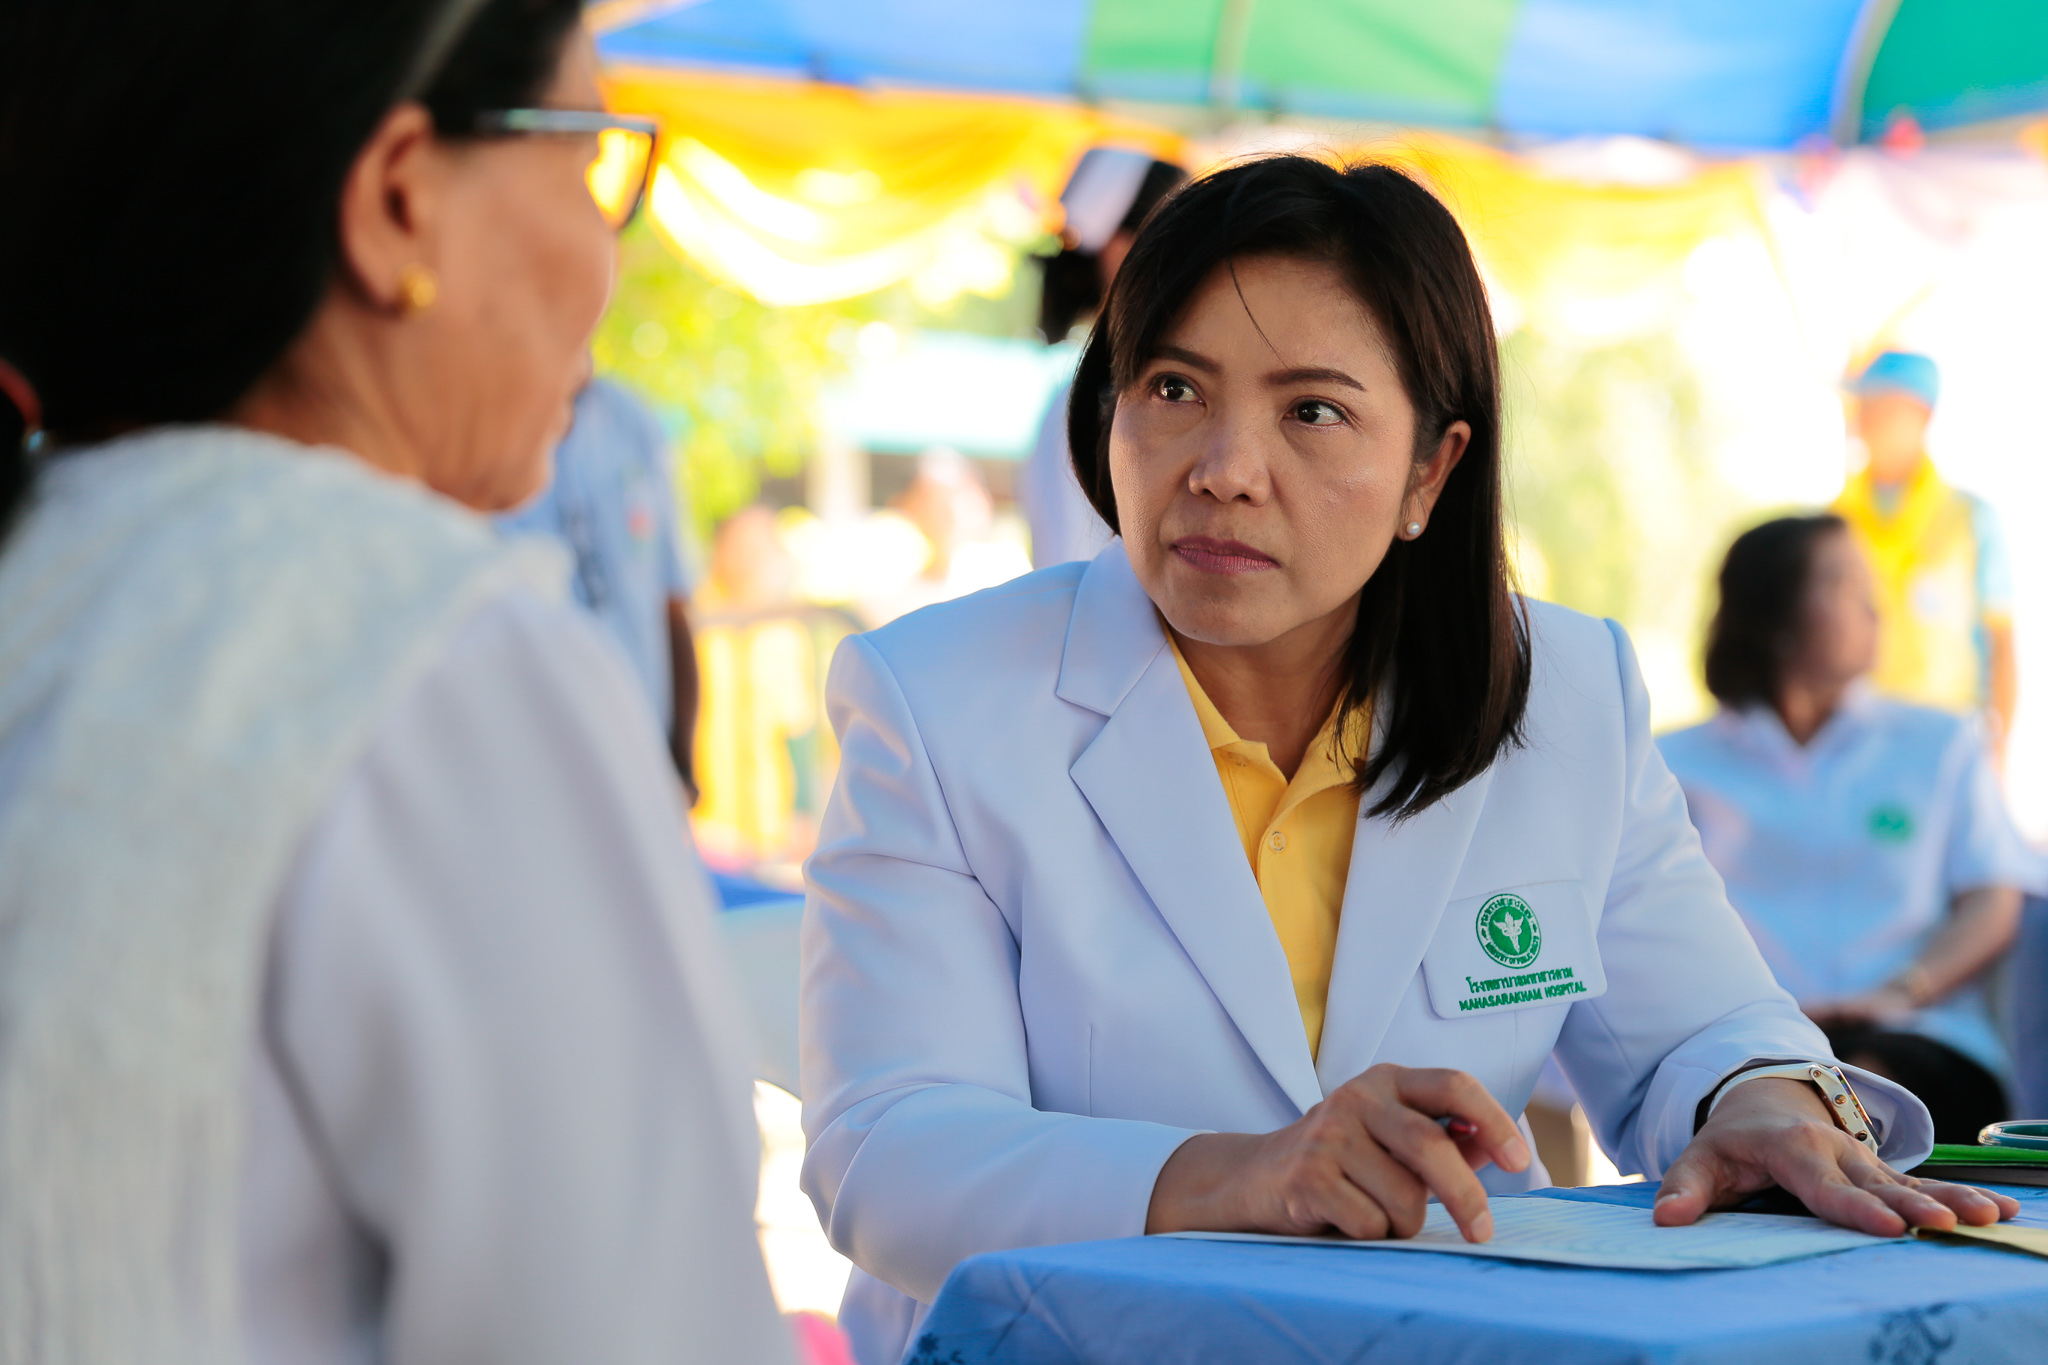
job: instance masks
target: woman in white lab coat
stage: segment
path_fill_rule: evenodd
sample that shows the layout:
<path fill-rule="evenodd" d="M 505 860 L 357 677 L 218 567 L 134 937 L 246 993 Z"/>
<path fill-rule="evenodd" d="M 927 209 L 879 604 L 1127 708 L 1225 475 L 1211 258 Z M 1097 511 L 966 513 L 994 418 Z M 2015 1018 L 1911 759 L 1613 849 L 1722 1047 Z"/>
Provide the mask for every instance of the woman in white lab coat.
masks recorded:
<path fill-rule="evenodd" d="M 1930 1147 L 1926 1110 L 1902 1088 L 1858 1072 L 1870 1141 L 1837 1127 L 1813 1080 L 1754 1072 L 1831 1059 L 1825 1040 L 1774 983 L 1702 855 L 1681 795 L 1650 742 L 1647 695 L 1618 627 L 1510 595 L 1502 547 L 1498 375 L 1485 293 L 1459 228 L 1439 202 L 1396 170 L 1283 157 L 1242 164 L 1191 184 L 1141 231 L 1081 362 L 1069 422 L 1078 480 L 1121 539 L 1097 556 L 916 614 L 841 647 L 829 689 L 843 767 L 808 874 L 803 1033 L 808 1187 L 832 1239 L 859 1267 L 842 1314 L 863 1362 L 893 1359 L 957 1261 L 992 1249 L 1182 1229 L 1411 1236 L 1434 1196 L 1475 1240 L 1491 1234 L 1485 1194 L 1543 1182 L 1514 1117 L 1554 1049 L 1619 1164 L 1664 1178 L 1657 1218 L 1679 1224 L 1777 1182 L 1832 1220 L 1882 1233 L 2011 1215 L 2012 1201 L 1899 1176 Z"/>

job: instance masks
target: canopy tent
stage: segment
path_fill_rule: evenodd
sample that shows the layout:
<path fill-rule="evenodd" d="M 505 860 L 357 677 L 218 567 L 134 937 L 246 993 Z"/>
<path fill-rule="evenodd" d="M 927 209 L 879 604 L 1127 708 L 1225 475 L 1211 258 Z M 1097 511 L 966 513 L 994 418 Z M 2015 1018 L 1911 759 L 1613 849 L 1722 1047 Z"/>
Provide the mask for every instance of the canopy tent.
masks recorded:
<path fill-rule="evenodd" d="M 2048 109 L 2048 7 L 2037 0 L 1441 0 L 1035 0 L 705 0 L 681 4 L 614 2 L 601 50 L 608 62 L 745 72 L 863 87 L 903 86 L 1095 102 L 1124 101 L 1478 129 L 1544 138 L 1629 133 L 1719 150 L 1788 150 L 1822 137 L 1846 144 L 1875 137 L 1900 113 L 1933 130 Z"/>
<path fill-rule="evenodd" d="M 1443 130 L 1487 130 L 1529 142 L 1633 135 L 1719 151 L 1802 151 L 1876 136 L 1901 114 L 1933 131 L 2048 108 L 2048 4 L 2024 0 L 1441 0 L 990 0 L 971 6 L 914 0 L 608 0 L 594 8 L 615 106 L 661 117 L 666 145 L 651 197 L 652 219 L 672 245 L 720 278 L 771 304 L 800 304 L 847 297 L 908 280 L 927 303 L 1004 288 L 1017 243 L 1057 223 L 1054 199 L 1084 148 L 1110 142 L 1186 160 L 1187 147 L 1169 130 L 1104 112 L 1105 102 L 1194 128 L 1213 115 L 1320 116 Z M 1491 271 L 1519 293 L 1565 289 L 1604 294 L 1758 215 L 1753 170 L 1731 166 L 1653 186 L 1592 185 L 1436 132 L 1385 146 L 1335 145 L 1415 164 L 1459 207 Z"/>

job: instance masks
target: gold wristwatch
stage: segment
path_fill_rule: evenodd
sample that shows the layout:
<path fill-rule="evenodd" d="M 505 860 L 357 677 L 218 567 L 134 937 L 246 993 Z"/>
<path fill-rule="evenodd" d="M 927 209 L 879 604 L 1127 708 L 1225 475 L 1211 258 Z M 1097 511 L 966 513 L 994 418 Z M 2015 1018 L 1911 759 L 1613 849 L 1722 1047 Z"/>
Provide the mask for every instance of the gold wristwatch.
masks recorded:
<path fill-rule="evenodd" d="M 1730 1091 L 1744 1082 L 1768 1078 L 1780 1078 L 1807 1081 L 1816 1087 L 1836 1124 L 1876 1156 L 1879 1149 L 1876 1129 L 1840 1066 L 1813 1062 L 1798 1062 L 1786 1064 L 1761 1066 L 1741 1072 L 1722 1084 L 1707 1109 L 1708 1117 Z"/>

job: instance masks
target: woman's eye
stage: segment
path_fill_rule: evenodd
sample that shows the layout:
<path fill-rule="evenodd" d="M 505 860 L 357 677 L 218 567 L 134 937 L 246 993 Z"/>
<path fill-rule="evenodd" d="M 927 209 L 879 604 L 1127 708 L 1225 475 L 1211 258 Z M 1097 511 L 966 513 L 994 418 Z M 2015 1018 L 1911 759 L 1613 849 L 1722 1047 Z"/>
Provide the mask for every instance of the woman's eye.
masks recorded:
<path fill-rule="evenodd" d="M 1304 424 L 1321 426 L 1342 424 L 1345 420 L 1344 412 L 1333 404 L 1320 400 L 1302 400 L 1294 405 L 1292 415 Z"/>
<path fill-rule="evenodd" d="M 1197 397 L 1194 387 L 1190 382 L 1179 376 L 1169 375 L 1160 377 L 1155 383 L 1155 392 L 1165 401 L 1173 403 L 1182 403 L 1195 401 Z"/>

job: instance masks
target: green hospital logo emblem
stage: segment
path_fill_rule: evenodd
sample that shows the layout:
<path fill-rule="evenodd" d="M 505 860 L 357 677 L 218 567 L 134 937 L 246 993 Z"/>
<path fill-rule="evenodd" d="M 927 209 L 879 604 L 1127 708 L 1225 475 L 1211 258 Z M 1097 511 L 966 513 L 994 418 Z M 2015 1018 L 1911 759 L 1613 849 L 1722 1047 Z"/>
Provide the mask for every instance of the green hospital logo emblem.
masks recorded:
<path fill-rule="evenodd" d="M 1480 945 L 1490 958 L 1504 967 L 1520 969 L 1536 961 L 1542 946 L 1542 933 L 1539 921 L 1526 901 L 1512 894 L 1499 894 L 1488 899 L 1479 909 L 1475 925 L 1475 931 Z"/>
<path fill-rule="evenodd" d="M 1912 837 L 1914 825 L 1910 812 L 1901 803 L 1889 802 L 1872 809 L 1868 819 L 1868 826 L 1871 837 L 1882 843 L 1904 843 Z"/>

